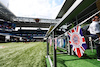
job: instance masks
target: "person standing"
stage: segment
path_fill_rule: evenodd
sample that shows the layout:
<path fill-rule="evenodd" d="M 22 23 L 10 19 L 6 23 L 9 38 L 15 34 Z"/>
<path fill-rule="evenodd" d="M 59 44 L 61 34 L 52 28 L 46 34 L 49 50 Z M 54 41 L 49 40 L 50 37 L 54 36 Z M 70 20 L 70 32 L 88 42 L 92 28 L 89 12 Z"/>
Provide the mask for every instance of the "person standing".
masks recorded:
<path fill-rule="evenodd" d="M 92 22 L 89 27 L 88 32 L 89 30 L 91 35 L 92 33 L 92 38 L 95 39 L 99 38 L 100 41 L 100 27 L 99 20 L 99 16 L 94 16 L 92 20 Z M 96 46 L 97 57 L 97 61 L 100 61 L 100 44 L 96 43 L 95 42 Z"/>

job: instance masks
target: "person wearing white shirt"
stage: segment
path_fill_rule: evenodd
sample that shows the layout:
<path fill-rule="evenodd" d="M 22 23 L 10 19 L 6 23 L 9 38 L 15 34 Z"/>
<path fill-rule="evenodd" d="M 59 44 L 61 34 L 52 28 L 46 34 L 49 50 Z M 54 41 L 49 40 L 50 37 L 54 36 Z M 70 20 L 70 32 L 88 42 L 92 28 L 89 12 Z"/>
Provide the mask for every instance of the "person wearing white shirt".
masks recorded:
<path fill-rule="evenodd" d="M 97 38 L 98 36 L 100 41 L 100 27 L 99 20 L 99 16 L 94 16 L 94 19 L 93 17 L 92 22 L 89 27 L 88 32 L 89 30 L 91 35 L 92 34 L 94 39 Z M 97 56 L 97 61 L 100 61 L 100 44 L 97 44 L 96 42 L 96 46 Z M 97 36 L 97 37 L 95 36 L 96 34 Z"/>

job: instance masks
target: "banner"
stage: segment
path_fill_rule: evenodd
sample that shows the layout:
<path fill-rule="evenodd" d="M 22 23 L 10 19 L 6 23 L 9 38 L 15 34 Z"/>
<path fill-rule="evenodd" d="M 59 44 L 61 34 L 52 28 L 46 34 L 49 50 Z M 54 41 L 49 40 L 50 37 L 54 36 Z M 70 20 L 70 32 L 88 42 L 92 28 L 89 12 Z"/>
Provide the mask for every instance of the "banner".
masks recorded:
<path fill-rule="evenodd" d="M 63 39 L 61 38 L 59 39 L 58 40 L 58 45 L 56 46 L 60 47 L 63 47 L 64 43 Z"/>
<path fill-rule="evenodd" d="M 55 38 L 55 51 L 57 48 L 57 38 Z"/>
<path fill-rule="evenodd" d="M 58 45 L 56 46 L 60 47 L 61 45 L 61 39 L 58 39 Z"/>
<path fill-rule="evenodd" d="M 50 39 L 50 46 L 52 46 L 52 39 Z"/>
<path fill-rule="evenodd" d="M 70 30 L 70 32 L 68 32 L 69 38 L 70 39 L 69 42 L 71 46 L 72 44 L 72 48 L 73 50 L 79 58 L 82 56 L 83 56 L 83 54 L 87 47 L 84 36 L 83 35 L 81 28 L 81 26 L 77 26 L 77 27 Z"/>
<path fill-rule="evenodd" d="M 65 41 L 67 40 L 63 39 L 63 48 L 65 48 L 66 42 Z"/>

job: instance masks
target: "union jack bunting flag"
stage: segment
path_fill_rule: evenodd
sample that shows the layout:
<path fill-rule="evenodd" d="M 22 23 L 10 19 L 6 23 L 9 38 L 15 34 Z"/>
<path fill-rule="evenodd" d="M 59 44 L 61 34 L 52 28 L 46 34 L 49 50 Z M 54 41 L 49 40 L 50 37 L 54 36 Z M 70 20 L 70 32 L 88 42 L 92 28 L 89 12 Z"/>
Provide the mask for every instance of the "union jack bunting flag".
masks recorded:
<path fill-rule="evenodd" d="M 84 36 L 83 35 L 82 31 L 81 26 L 78 26 L 70 30 L 70 32 L 68 32 L 69 40 L 70 45 L 72 45 L 72 48 L 73 50 L 79 58 L 82 56 L 83 56 L 83 54 L 87 47 Z"/>

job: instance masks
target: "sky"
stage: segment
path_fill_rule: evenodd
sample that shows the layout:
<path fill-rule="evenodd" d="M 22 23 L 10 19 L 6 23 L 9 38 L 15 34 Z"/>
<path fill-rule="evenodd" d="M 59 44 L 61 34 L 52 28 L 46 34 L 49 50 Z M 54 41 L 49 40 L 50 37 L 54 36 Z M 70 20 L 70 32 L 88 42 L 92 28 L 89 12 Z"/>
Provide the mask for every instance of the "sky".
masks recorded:
<path fill-rule="evenodd" d="M 12 12 L 17 16 L 20 17 L 25 17 L 38 18 L 53 19 L 55 19 L 60 10 L 62 6 L 65 1 L 66 0 L 0 0 L 0 2 L 1 2 Z M 68 16 L 76 7 L 76 5 L 77 7 L 79 3 L 83 1 L 84 0 L 78 0 L 70 7 L 71 8 L 67 11 L 65 16 Z"/>
<path fill-rule="evenodd" d="M 0 0 L 1 3 L 8 8 L 9 4 L 9 0 Z"/>
<path fill-rule="evenodd" d="M 19 17 L 23 17 L 38 18 L 53 19 L 55 19 L 60 10 L 62 6 L 65 1 L 66 0 L 0 0 L 7 8 L 17 16 Z M 76 7 L 76 5 L 77 7 L 79 3 L 83 1 L 84 0 L 77 0 L 70 8 L 67 12 L 66 15 L 67 17 Z"/>
<path fill-rule="evenodd" d="M 38 18 L 53 19 L 55 19 L 60 10 L 62 6 L 65 1 L 66 0 L 0 0 L 0 2 L 12 12 L 15 16 L 19 17 L 23 17 Z M 19 28 L 16 28 L 17 31 Z"/>
<path fill-rule="evenodd" d="M 7 9 L 8 7 L 10 11 L 14 14 L 19 17 L 25 17 L 38 18 L 53 19 L 55 19 L 63 4 L 65 0 L 0 0 L 5 6 L 6 4 Z"/>

